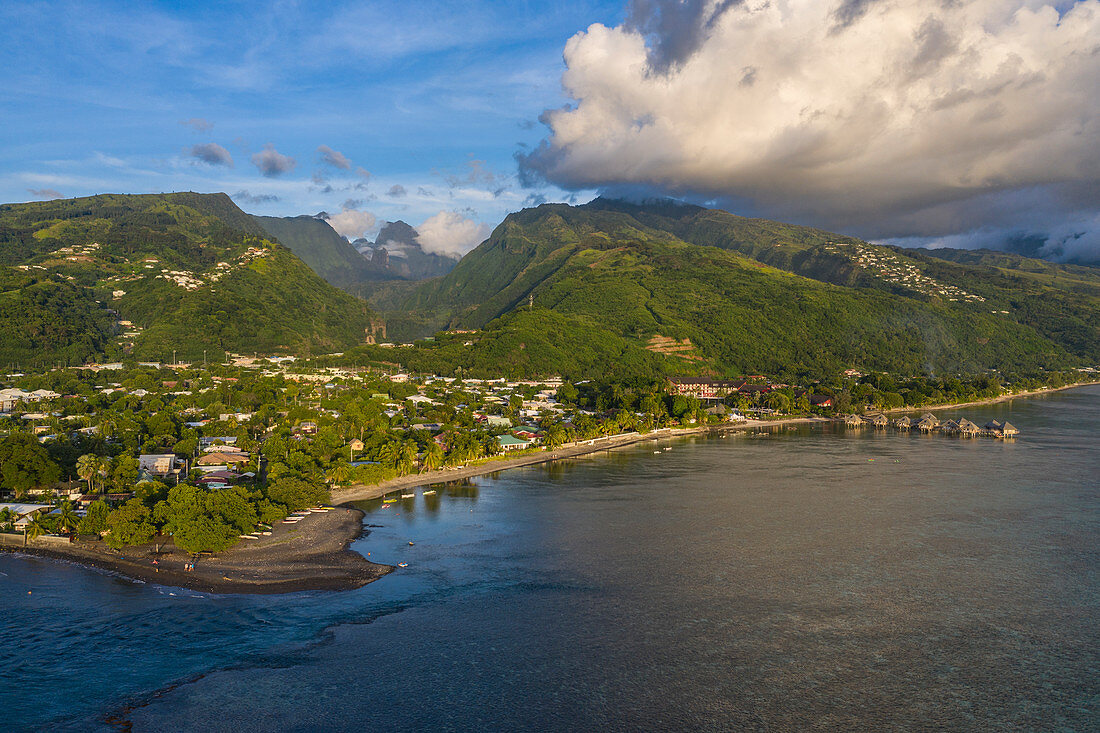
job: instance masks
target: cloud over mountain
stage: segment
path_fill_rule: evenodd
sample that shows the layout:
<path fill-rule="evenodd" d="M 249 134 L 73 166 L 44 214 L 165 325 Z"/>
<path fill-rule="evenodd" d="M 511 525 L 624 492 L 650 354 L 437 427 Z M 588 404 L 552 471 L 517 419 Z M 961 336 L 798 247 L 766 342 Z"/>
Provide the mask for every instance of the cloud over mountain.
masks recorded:
<path fill-rule="evenodd" d="M 220 165 L 230 167 L 234 167 L 234 161 L 229 151 L 225 148 L 215 143 L 193 145 L 189 150 L 189 155 L 198 160 L 211 165 Z"/>
<path fill-rule="evenodd" d="M 346 207 L 338 214 L 327 216 L 328 223 L 341 235 L 350 239 L 362 237 L 375 228 L 377 221 L 375 216 L 369 212 Z"/>
<path fill-rule="evenodd" d="M 281 154 L 275 149 L 273 144 L 267 143 L 261 152 L 252 155 L 251 161 L 259 170 L 264 177 L 275 177 L 294 169 L 298 162 L 292 157 Z"/>
<path fill-rule="evenodd" d="M 459 212 L 449 211 L 441 211 L 416 227 L 418 239 L 422 249 L 428 253 L 440 254 L 452 257 L 460 257 L 475 247 L 487 238 L 491 231 L 489 226 L 464 217 Z"/>
<path fill-rule="evenodd" d="M 1100 0 L 1053 4 L 1039 0 L 972 0 L 963 3 L 932 0 L 788 0 L 784 2 L 697 0 L 635 0 L 624 24 L 610 28 L 596 23 L 566 44 L 563 84 L 576 104 L 543 113 L 551 134 L 535 151 L 518 156 L 526 180 L 541 178 L 571 189 L 640 190 L 714 201 L 739 211 L 814 223 L 872 237 L 941 236 L 991 227 L 1050 227 L 1066 218 L 1089 225 L 1100 205 L 1100 95 L 1089 92 L 1100 87 Z"/>

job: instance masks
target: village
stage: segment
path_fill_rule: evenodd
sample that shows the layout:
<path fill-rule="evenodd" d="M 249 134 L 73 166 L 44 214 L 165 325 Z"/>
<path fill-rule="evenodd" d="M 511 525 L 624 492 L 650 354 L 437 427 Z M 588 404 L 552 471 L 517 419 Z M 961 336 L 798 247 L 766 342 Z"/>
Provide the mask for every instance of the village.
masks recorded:
<path fill-rule="evenodd" d="M 541 380 L 465 379 L 359 367 L 315 367 L 290 357 L 229 355 L 227 363 L 208 366 L 174 362 L 119 362 L 58 369 L 38 376 L 10 375 L 25 387 L 0 388 L 0 501 L 0 543 L 10 545 L 32 542 L 69 542 L 81 535 L 122 547 L 172 529 L 172 501 L 182 506 L 181 487 L 201 492 L 188 497 L 239 503 L 215 545 L 225 547 L 328 501 L 333 489 L 373 485 L 400 477 L 464 468 L 475 464 L 669 429 L 711 429 L 808 416 L 849 428 L 888 428 L 963 436 L 1016 437 L 1016 426 L 995 420 L 981 427 L 966 419 L 940 421 L 934 415 L 887 417 L 886 409 L 897 408 L 888 377 L 849 370 L 842 390 L 786 384 L 757 374 L 740 378 L 678 377 L 626 385 L 549 377 Z M 921 399 L 943 399 L 942 389 L 955 389 L 953 400 L 998 397 L 1007 390 L 999 384 L 944 382 Z"/>

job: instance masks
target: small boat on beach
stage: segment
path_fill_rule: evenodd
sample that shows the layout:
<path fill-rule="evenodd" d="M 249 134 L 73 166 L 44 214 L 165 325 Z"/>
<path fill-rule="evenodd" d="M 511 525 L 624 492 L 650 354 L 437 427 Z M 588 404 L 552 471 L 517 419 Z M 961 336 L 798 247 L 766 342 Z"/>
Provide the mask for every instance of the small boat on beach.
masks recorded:
<path fill-rule="evenodd" d="M 402 493 L 401 498 L 415 498 L 415 493 L 409 493 L 407 494 L 403 494 Z"/>
<path fill-rule="evenodd" d="M 431 495 L 437 493 L 436 490 L 426 490 L 422 492 L 422 495 L 426 495 L 424 496 Z"/>
<path fill-rule="evenodd" d="M 392 499 L 384 499 L 383 502 L 385 504 L 389 504 L 394 503 L 398 500 L 394 498 L 390 498 Z"/>

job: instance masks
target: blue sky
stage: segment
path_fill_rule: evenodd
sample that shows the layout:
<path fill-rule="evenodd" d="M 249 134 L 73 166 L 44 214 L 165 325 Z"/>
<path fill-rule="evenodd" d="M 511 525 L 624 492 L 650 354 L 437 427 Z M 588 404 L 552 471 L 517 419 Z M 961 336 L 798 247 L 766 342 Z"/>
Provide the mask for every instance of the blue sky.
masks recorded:
<path fill-rule="evenodd" d="M 5 142 L 0 149 L 0 199 L 8 202 L 105 192 L 226 191 L 252 213 L 287 215 L 340 210 L 347 203 L 385 220 L 402 218 L 416 224 L 445 209 L 491 225 L 539 194 L 560 201 L 569 195 L 556 188 L 526 189 L 517 185 L 514 152 L 546 135 L 537 118 L 544 109 L 562 105 L 562 50 L 568 38 L 593 22 L 617 23 L 624 9 L 621 2 L 519 2 L 201 3 L 48 2 L 0 4 L 0 118 Z M 251 160 L 267 146 L 295 161 L 293 168 L 265 176 Z M 320 145 L 343 155 L 348 169 L 323 162 Z M 221 148 L 207 163 L 194 155 Z"/>
<path fill-rule="evenodd" d="M 577 2 L 14 2 L 0 3 L 0 200 L 16 201 L 107 192 L 226 191 L 247 211 L 281 216 L 328 211 L 343 234 L 371 233 L 381 221 L 400 219 L 435 232 L 441 250 L 464 252 L 507 213 L 540 201 L 585 201 L 597 193 L 682 197 L 693 202 L 899 244 L 1002 248 L 1026 241 L 1050 258 L 1100 262 L 1100 96 L 1091 92 L 1100 84 L 1100 0 L 741 0 L 581 0 Z"/>

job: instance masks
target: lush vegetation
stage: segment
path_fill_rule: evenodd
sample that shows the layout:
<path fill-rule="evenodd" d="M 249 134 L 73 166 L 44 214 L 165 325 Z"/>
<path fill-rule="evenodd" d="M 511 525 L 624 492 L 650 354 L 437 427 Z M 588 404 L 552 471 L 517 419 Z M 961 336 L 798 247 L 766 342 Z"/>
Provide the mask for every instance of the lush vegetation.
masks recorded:
<path fill-rule="evenodd" d="M 310 216 L 286 217 L 273 217 L 253 216 L 257 223 L 272 237 L 287 247 L 316 273 L 335 287 L 348 289 L 363 281 L 384 279 L 386 275 L 372 269 L 369 262 L 345 239 L 324 221 Z"/>
<path fill-rule="evenodd" d="M 1020 288 L 1006 278 L 806 228 L 738 217 L 724 212 L 670 205 L 640 207 L 599 200 L 585 206 L 547 205 L 510 215 L 487 242 L 465 257 L 449 275 L 408 292 L 390 289 L 381 304 L 402 314 L 389 324 L 392 338 L 399 323 L 423 331 L 445 328 L 478 329 L 476 336 L 444 337 L 387 353 L 368 349 L 360 357 L 396 361 L 409 368 L 445 374 L 496 369 L 499 373 L 580 377 L 622 372 L 731 375 L 761 373 L 802 381 L 833 376 L 849 368 L 905 374 L 978 374 L 990 369 L 1031 373 L 1100 361 L 1100 320 L 1096 301 L 1076 291 Z M 691 344 L 691 348 L 661 355 L 644 352 L 654 336 Z"/>
<path fill-rule="evenodd" d="M 0 328 L 0 360 L 19 364 L 71 362 L 130 354 L 144 359 L 201 358 L 205 350 L 211 358 L 220 359 L 223 352 L 275 351 L 303 354 L 339 350 L 363 342 L 373 318 L 365 303 L 328 285 L 287 249 L 267 239 L 267 232 L 223 194 L 180 193 L 160 195 L 114 195 L 0 206 Z M 116 321 L 131 321 L 134 336 L 114 338 Z"/>

